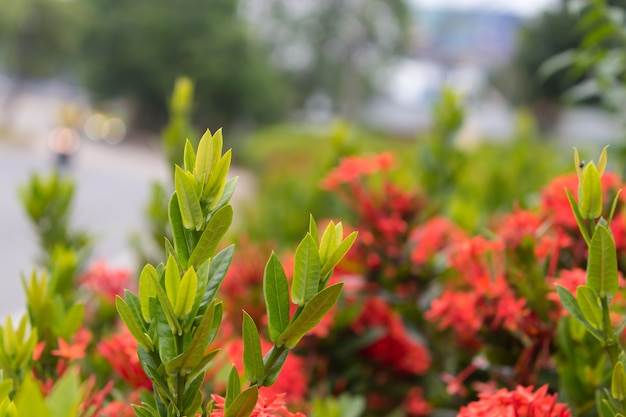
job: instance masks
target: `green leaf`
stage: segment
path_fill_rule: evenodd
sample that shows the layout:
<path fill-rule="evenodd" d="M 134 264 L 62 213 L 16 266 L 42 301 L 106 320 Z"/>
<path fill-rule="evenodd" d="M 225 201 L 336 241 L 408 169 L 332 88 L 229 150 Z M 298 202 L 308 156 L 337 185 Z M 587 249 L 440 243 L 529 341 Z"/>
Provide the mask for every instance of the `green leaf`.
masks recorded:
<path fill-rule="evenodd" d="M 200 140 L 197 151 L 197 155 L 193 171 L 194 176 L 199 182 L 204 181 L 207 179 L 212 167 L 213 151 L 213 142 L 210 130 L 207 129 Z"/>
<path fill-rule="evenodd" d="M 603 316 L 602 311 L 598 303 L 596 294 L 594 290 L 585 286 L 578 286 L 576 293 L 577 301 L 582 312 L 585 317 L 592 326 L 597 329 L 601 329 Z"/>
<path fill-rule="evenodd" d="M 314 296 L 304 307 L 301 314 L 294 320 L 280 336 L 277 341 L 278 346 L 285 344 L 287 348 L 291 349 L 296 346 L 302 337 L 316 326 L 324 316 L 334 306 L 338 299 L 344 283 L 338 283 L 326 288 Z"/>
<path fill-rule="evenodd" d="M 53 329 L 57 332 L 57 336 L 61 337 L 68 340 L 73 336 L 83 323 L 84 313 L 84 308 L 83 304 L 74 304 L 65 314 L 59 326 L 53 326 Z"/>
<path fill-rule="evenodd" d="M 302 241 L 296 249 L 291 294 L 291 299 L 294 304 L 303 305 L 307 302 L 317 293 L 320 276 L 320 260 L 318 247 L 311 234 L 307 233 L 306 237 Z"/>
<path fill-rule="evenodd" d="M 175 185 L 178 202 L 184 227 L 189 230 L 200 230 L 204 225 L 204 219 L 198 196 L 195 189 L 196 185 L 192 182 L 194 179 L 187 176 L 187 174 L 178 166 L 175 167 Z"/>
<path fill-rule="evenodd" d="M 177 194 L 175 191 L 170 199 L 168 213 L 172 234 L 174 247 L 177 259 L 181 264 L 181 268 L 186 269 L 189 256 L 189 251 L 185 234 L 185 229 L 183 223 L 178 200 Z"/>
<path fill-rule="evenodd" d="M 230 166 L 232 155 L 232 153 L 229 149 L 217 163 L 209 179 L 207 188 L 203 192 L 203 200 L 210 202 L 209 207 L 211 210 L 215 208 L 220 201 L 225 189 L 226 179 Z"/>
<path fill-rule="evenodd" d="M 168 364 L 171 360 L 177 356 L 176 343 L 175 335 L 163 309 L 156 308 L 153 312 L 153 318 L 156 325 L 156 332 L 158 341 L 157 345 L 159 357 L 163 364 Z M 159 363 L 154 364 L 161 369 Z"/>
<path fill-rule="evenodd" d="M 261 383 L 265 377 L 264 370 L 263 358 L 258 330 L 253 320 L 246 311 L 243 311 L 243 320 L 242 329 L 244 346 L 243 359 L 245 376 L 249 380 L 251 384 Z"/>
<path fill-rule="evenodd" d="M 194 168 L 196 159 L 196 155 L 192 145 L 188 138 L 186 140 L 184 150 L 184 163 L 185 171 L 191 172 Z"/>
<path fill-rule="evenodd" d="M 318 230 L 316 222 L 312 214 L 310 214 L 309 223 L 309 232 L 313 238 L 315 242 L 319 242 Z"/>
<path fill-rule="evenodd" d="M 216 206 L 211 208 L 213 210 L 217 210 L 228 204 L 233 195 L 238 181 L 238 177 L 234 177 L 226 181 L 222 195 L 222 196 Z"/>
<path fill-rule="evenodd" d="M 146 336 L 143 331 L 142 327 L 137 321 L 130 308 L 124 300 L 120 297 L 116 295 L 116 307 L 119 314 L 122 320 L 125 324 L 133 336 L 142 347 L 148 351 L 152 351 L 153 349 L 152 344 Z"/>
<path fill-rule="evenodd" d="M 14 400 L 17 411 L 19 416 L 55 417 L 58 416 L 52 414 L 46 405 L 44 397 L 37 383 L 29 376 L 27 376 L 20 387 L 17 391 Z"/>
<path fill-rule="evenodd" d="M 334 251 L 326 261 L 321 269 L 320 274 L 325 275 L 329 273 L 343 258 L 348 252 L 354 243 L 356 239 L 358 234 L 357 232 L 353 232 L 345 239 L 341 243 Z"/>
<path fill-rule="evenodd" d="M 604 344 L 604 336 L 588 322 L 580 308 L 576 300 L 569 290 L 565 288 L 558 284 L 556 284 L 556 290 L 562 305 L 570 314 L 574 318 L 580 323 L 594 336 Z"/>
<path fill-rule="evenodd" d="M 231 245 L 221 251 L 212 259 L 209 270 L 208 284 L 203 296 L 202 304 L 208 304 L 213 300 L 231 264 L 234 252 L 234 245 Z"/>
<path fill-rule="evenodd" d="M 217 211 L 211 218 L 200 238 L 197 245 L 189 258 L 189 265 L 197 268 L 214 255 L 220 241 L 227 231 L 232 222 L 233 214 L 233 210 L 231 206 L 227 205 Z"/>
<path fill-rule="evenodd" d="M 163 289 L 158 283 L 159 282 L 154 282 L 157 294 L 157 298 L 162 309 L 156 309 L 162 312 L 167 321 L 172 333 L 175 333 L 182 336 L 182 329 L 173 310 L 172 304 L 170 302 L 167 295 Z"/>
<path fill-rule="evenodd" d="M 271 341 L 275 342 L 280 335 L 286 328 L 289 323 L 289 311 L 290 309 L 288 284 L 285 272 L 276 254 L 272 253 L 265 267 L 263 285 L 264 296 L 267 310 L 269 335 Z"/>
<path fill-rule="evenodd" d="M 60 380 L 57 381 L 45 399 L 52 416 L 58 417 L 74 417 L 79 415 L 78 410 L 82 402 L 81 387 L 77 372 L 77 369 L 72 369 L 64 373 Z"/>
<path fill-rule="evenodd" d="M 612 397 L 620 401 L 624 400 L 626 397 L 626 376 L 624 373 L 624 366 L 622 362 L 618 361 L 613 369 L 611 387 L 611 391 Z"/>
<path fill-rule="evenodd" d="M 171 305 L 174 306 L 176 302 L 178 295 L 181 280 L 179 268 L 177 263 L 174 257 L 170 255 L 168 259 L 166 264 L 165 275 L 165 288 L 168 299 Z"/>
<path fill-rule="evenodd" d="M 230 407 L 226 408 L 224 412 L 224 417 L 249 417 L 253 411 L 257 401 L 258 397 L 258 387 L 254 385 L 239 394 L 233 401 Z"/>
<path fill-rule="evenodd" d="M 166 371 L 169 375 L 173 376 L 178 374 L 183 375 L 189 375 L 201 361 L 208 346 L 212 327 L 216 303 L 213 303 L 206 311 L 194 333 L 191 341 L 184 352 L 174 358 L 166 364 Z"/>
<path fill-rule="evenodd" d="M 241 383 L 239 374 L 237 368 L 233 365 L 229 374 L 228 382 L 225 399 L 225 408 L 228 408 L 241 391 Z"/>
<path fill-rule="evenodd" d="M 580 185 L 579 208 L 581 215 L 586 219 L 595 219 L 601 216 L 602 212 L 602 187 L 600 175 L 596 167 L 593 162 L 588 163 L 583 170 L 582 180 Z"/>
<path fill-rule="evenodd" d="M 174 306 L 174 314 L 182 321 L 192 310 L 197 290 L 198 281 L 196 273 L 192 265 L 187 271 L 181 280 L 175 305 Z"/>
<path fill-rule="evenodd" d="M 150 305 L 150 298 L 157 298 L 155 284 L 155 282 L 158 282 L 158 275 L 156 269 L 151 264 L 147 264 L 143 269 L 140 275 L 138 289 L 142 315 L 147 324 L 151 322 Z"/>
<path fill-rule="evenodd" d="M 276 381 L 285 362 L 288 355 L 289 351 L 288 349 L 284 349 L 280 354 L 276 360 L 269 369 L 267 369 L 265 378 L 263 382 L 263 386 L 269 386 L 273 385 Z M 273 346 L 271 350 L 268 352 L 264 358 L 264 363 L 266 363 L 267 359 L 271 356 L 274 349 L 281 349 Z"/>
<path fill-rule="evenodd" d="M 336 230 L 334 222 L 330 221 L 324 232 L 323 232 L 319 246 L 319 254 L 321 262 L 326 262 L 330 257 L 332 253 L 336 248 L 336 244 L 337 240 L 336 235 Z"/>
<path fill-rule="evenodd" d="M 617 292 L 619 288 L 616 251 L 615 244 L 611 235 L 606 227 L 599 225 L 594 233 L 589 251 L 589 256 L 587 268 L 587 280 L 586 285 L 596 291 L 600 297 L 608 296 L 613 297 Z"/>
<path fill-rule="evenodd" d="M 578 207 L 578 203 L 576 202 L 574 197 L 570 190 L 565 189 L 571 208 L 576 220 L 582 235 L 588 247 L 591 243 L 591 239 L 588 232 L 587 227 L 581 215 Z"/>
<path fill-rule="evenodd" d="M 621 193 L 622 189 L 619 189 L 616 194 L 613 201 L 607 223 L 611 223 L 613 219 L 617 205 L 619 201 L 619 197 Z"/>

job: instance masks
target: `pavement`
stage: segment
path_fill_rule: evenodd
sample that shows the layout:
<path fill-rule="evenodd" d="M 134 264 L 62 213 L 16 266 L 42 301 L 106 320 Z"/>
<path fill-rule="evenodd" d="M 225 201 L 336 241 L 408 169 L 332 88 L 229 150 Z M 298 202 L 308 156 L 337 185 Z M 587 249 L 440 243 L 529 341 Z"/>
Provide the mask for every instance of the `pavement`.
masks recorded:
<path fill-rule="evenodd" d="M 149 199 L 152 181 L 168 183 L 170 171 L 158 148 L 124 143 L 112 145 L 84 140 L 73 159 L 68 173 L 75 179 L 76 185 L 71 224 L 96 237 L 92 260 L 103 260 L 113 266 L 137 268 L 129 241 L 132 234 L 147 232 L 147 224 L 142 213 Z M 0 140 L 0 263 L 2 270 L 0 277 L 0 318 L 7 313 L 19 314 L 24 311 L 25 301 L 20 279 L 22 275 L 29 276 L 34 267 L 38 251 L 37 237 L 20 204 L 17 194 L 18 187 L 26 182 L 32 172 L 49 173 L 54 166 L 54 156 L 43 141 L 35 141 L 14 143 Z M 250 181 L 248 173 L 233 168 L 231 175 L 241 176 L 233 200 L 235 204 L 250 192 Z"/>

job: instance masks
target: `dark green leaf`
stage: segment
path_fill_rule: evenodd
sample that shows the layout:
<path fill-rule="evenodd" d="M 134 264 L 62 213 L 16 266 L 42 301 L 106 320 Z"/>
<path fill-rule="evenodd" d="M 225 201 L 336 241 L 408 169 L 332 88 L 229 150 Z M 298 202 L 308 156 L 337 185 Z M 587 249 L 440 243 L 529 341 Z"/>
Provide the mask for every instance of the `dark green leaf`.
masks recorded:
<path fill-rule="evenodd" d="M 232 206 L 227 205 L 216 212 L 211 218 L 200 238 L 188 261 L 189 265 L 197 268 L 214 255 L 219 242 L 228 230 L 232 222 L 233 214 Z"/>
<path fill-rule="evenodd" d="M 295 319 L 279 337 L 277 343 L 280 346 L 284 344 L 290 349 L 296 346 L 302 337 L 316 326 L 326 313 L 334 306 L 338 299 L 344 283 L 338 283 L 326 288 L 313 297 L 304 307 L 301 314 Z"/>
<path fill-rule="evenodd" d="M 121 318 L 126 325 L 130 332 L 140 345 L 150 352 L 153 349 L 152 344 L 148 339 L 144 333 L 142 326 L 138 322 L 132 312 L 130 308 L 124 300 L 120 297 L 116 295 L 116 307 L 119 314 Z"/>
<path fill-rule="evenodd" d="M 174 334 L 163 309 L 157 308 L 153 313 L 153 320 L 155 320 L 158 339 L 158 344 L 159 356 L 163 364 L 167 364 L 172 359 L 177 356 L 175 335 Z"/>
<path fill-rule="evenodd" d="M 266 376 L 263 382 L 263 386 L 269 386 L 273 385 L 276 381 L 285 362 L 288 355 L 289 351 L 288 349 L 284 349 L 270 368 L 266 370 Z M 268 352 L 264 358 L 264 364 L 275 349 L 281 349 L 273 346 L 271 350 Z"/>
<path fill-rule="evenodd" d="M 591 242 L 587 270 L 587 286 L 596 291 L 600 297 L 608 296 L 613 297 L 617 292 L 619 288 L 616 251 L 615 244 L 611 235 L 607 228 L 600 225 L 596 229 Z"/>
<path fill-rule="evenodd" d="M 239 374 L 236 367 L 233 365 L 229 374 L 228 384 L 227 387 L 225 399 L 225 407 L 228 408 L 241 391 L 241 383 Z"/>
<path fill-rule="evenodd" d="M 239 394 L 233 401 L 230 407 L 226 408 L 224 412 L 224 417 L 249 417 L 254 409 L 258 398 L 258 387 L 254 385 Z"/>
<path fill-rule="evenodd" d="M 209 267 L 209 273 L 208 284 L 202 300 L 202 304 L 207 305 L 213 300 L 231 264 L 234 251 L 234 245 L 230 245 L 218 253 L 212 260 Z"/>
<path fill-rule="evenodd" d="M 319 249 L 311 234 L 307 234 L 296 250 L 291 293 L 292 302 L 299 305 L 303 305 L 309 301 L 317 292 L 320 278 L 320 266 Z"/>
<path fill-rule="evenodd" d="M 180 167 L 176 166 L 175 171 L 175 188 L 183 224 L 187 230 L 200 230 L 204 225 L 204 218 L 198 197 L 195 190 L 196 186 L 193 182 L 194 181 L 193 177 L 190 178 Z"/>
<path fill-rule="evenodd" d="M 186 270 L 189 256 L 189 251 L 185 235 L 185 231 L 182 220 L 182 219 L 176 191 L 170 199 L 169 206 L 169 219 L 172 232 L 174 246 L 176 257 L 181 264 L 181 268 Z"/>
<path fill-rule="evenodd" d="M 275 342 L 280 334 L 284 331 L 289 323 L 289 311 L 290 309 L 288 284 L 285 272 L 277 256 L 273 252 L 266 265 L 264 273 L 263 288 L 268 318 L 269 337 L 272 342 Z"/>
<path fill-rule="evenodd" d="M 262 351 L 258 331 L 253 319 L 249 315 L 246 311 L 243 311 L 243 317 L 242 332 L 244 347 L 243 355 L 244 371 L 246 378 L 253 384 L 261 383 L 265 377 Z"/>

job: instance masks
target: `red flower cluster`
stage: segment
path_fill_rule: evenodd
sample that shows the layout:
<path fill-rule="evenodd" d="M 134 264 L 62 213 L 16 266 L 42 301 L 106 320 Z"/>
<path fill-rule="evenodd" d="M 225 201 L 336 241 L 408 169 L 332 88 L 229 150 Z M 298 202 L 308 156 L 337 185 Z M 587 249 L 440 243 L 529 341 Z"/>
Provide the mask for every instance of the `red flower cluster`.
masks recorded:
<path fill-rule="evenodd" d="M 354 156 L 346 157 L 342 159 L 339 166 L 330 172 L 322 182 L 322 188 L 329 190 L 335 190 L 344 185 L 353 183 L 368 175 L 383 171 L 389 171 L 392 167 L 394 163 L 394 158 L 391 153 L 386 152 L 381 154 L 362 157 L 360 156 Z"/>
<path fill-rule="evenodd" d="M 250 417 L 305 417 L 305 415 L 301 413 L 293 413 L 288 410 L 285 405 L 284 396 L 280 394 L 276 395 L 265 396 L 263 393 L 259 392 L 258 400 Z M 212 398 L 215 402 L 216 409 L 211 412 L 210 417 L 224 417 L 225 398 L 221 396 L 213 394 Z"/>
<path fill-rule="evenodd" d="M 86 273 L 81 276 L 79 283 L 91 293 L 97 295 L 110 304 L 114 306 L 116 294 L 123 297 L 124 289 L 128 289 L 132 288 L 131 275 L 128 270 L 123 268 L 115 269 L 111 268 L 104 262 L 95 262 Z"/>
<path fill-rule="evenodd" d="M 360 316 L 352 326 L 355 333 L 360 334 L 368 330 L 377 329 L 383 332 L 383 335 L 372 344 L 362 350 L 362 354 L 383 365 L 397 372 L 406 374 L 419 375 L 425 374 L 430 365 L 430 355 L 428 350 L 421 344 L 408 335 L 400 315 L 394 312 L 384 300 L 378 297 L 370 297 L 366 301 Z"/>
<path fill-rule="evenodd" d="M 98 344 L 97 350 L 120 376 L 134 388 L 141 388 L 152 389 L 152 383 L 145 374 L 141 366 L 137 353 L 137 342 L 125 327 L 123 331 L 115 335 L 109 339 L 105 339 Z"/>
<path fill-rule="evenodd" d="M 456 417 L 569 417 L 572 413 L 563 403 L 557 403 L 557 396 L 548 394 L 548 385 L 544 386 L 533 392 L 533 387 L 527 387 L 519 386 L 513 391 L 502 389 L 495 392 L 486 392 L 479 394 L 479 400 L 471 403 L 461 409 Z"/>
<path fill-rule="evenodd" d="M 414 265 L 423 265 L 433 259 L 433 257 L 440 253 L 447 253 L 457 243 L 461 241 L 465 238 L 465 233 L 457 226 L 448 219 L 441 217 L 435 217 L 413 229 L 409 238 L 409 243 L 413 248 L 411 255 L 411 259 Z"/>

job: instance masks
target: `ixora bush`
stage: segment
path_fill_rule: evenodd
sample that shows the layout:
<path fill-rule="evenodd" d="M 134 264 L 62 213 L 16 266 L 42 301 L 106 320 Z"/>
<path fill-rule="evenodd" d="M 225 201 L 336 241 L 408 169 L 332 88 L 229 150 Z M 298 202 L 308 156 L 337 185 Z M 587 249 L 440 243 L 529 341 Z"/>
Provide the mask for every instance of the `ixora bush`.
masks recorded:
<path fill-rule="evenodd" d="M 227 180 L 231 157 L 230 151 L 222 154 L 222 132 L 206 132 L 195 150 L 189 141 L 185 146 L 183 167 L 176 166 L 174 176 L 175 190 L 168 202 L 172 241 L 165 239 L 167 261 L 155 266 L 148 264 L 142 269 L 137 285 L 138 295 L 126 288 L 134 286 L 128 273 L 97 264 L 84 271 L 78 257 L 70 257 L 72 264 L 60 262 L 64 267 L 61 272 L 33 274 L 30 280 L 23 280 L 27 296 L 27 313 L 16 328 L 9 316 L 0 332 L 0 416 L 139 416 L 298 416 L 285 408 L 285 394 L 270 391 L 292 351 L 334 306 L 341 292 L 343 283 L 328 284 L 334 269 L 356 240 L 356 232 L 344 238 L 342 226 L 331 222 L 320 235 L 312 216 L 308 232 L 295 251 L 290 285 L 278 255 L 272 254 L 266 264 L 263 285 L 267 319 L 262 340 L 254 320 L 244 311 L 241 326 L 242 353 L 231 367 L 219 354 L 227 339 L 219 329 L 223 319 L 223 303 L 216 297 L 232 261 L 234 245 L 221 248 L 220 242 L 231 224 L 233 211 L 229 203 L 237 179 Z M 64 220 L 68 214 L 71 186 L 55 177 L 43 188 L 41 177 L 36 177 L 21 191 L 35 225 L 43 210 L 30 210 L 45 189 L 50 202 L 59 201 L 56 212 Z M 71 252 L 67 231 L 47 228 L 41 238 L 46 253 Z M 59 259 L 51 256 L 46 265 L 54 267 Z M 126 326 L 120 326 L 115 309 Z"/>

